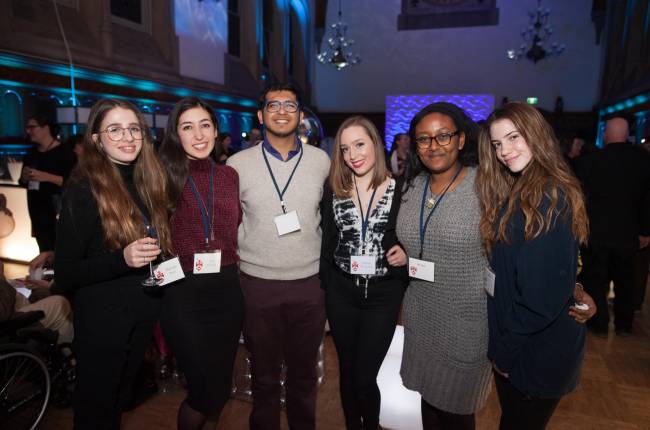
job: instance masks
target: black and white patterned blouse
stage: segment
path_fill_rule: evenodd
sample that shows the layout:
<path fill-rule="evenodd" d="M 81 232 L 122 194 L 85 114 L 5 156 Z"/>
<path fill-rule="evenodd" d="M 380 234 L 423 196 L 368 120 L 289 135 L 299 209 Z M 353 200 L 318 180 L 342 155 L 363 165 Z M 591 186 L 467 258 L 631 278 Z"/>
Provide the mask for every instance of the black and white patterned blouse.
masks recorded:
<path fill-rule="evenodd" d="M 361 215 L 351 198 L 339 199 L 334 195 L 332 203 L 335 223 L 339 232 L 338 244 L 334 254 L 334 261 L 337 267 L 350 274 L 350 256 L 355 255 L 361 255 L 362 250 L 361 235 Z M 395 190 L 395 180 L 391 178 L 387 189 L 376 205 L 371 211 L 366 234 L 366 255 L 376 256 L 376 269 L 375 276 L 385 276 L 388 270 L 383 263 L 385 251 L 382 246 L 382 241 L 386 228 Z"/>

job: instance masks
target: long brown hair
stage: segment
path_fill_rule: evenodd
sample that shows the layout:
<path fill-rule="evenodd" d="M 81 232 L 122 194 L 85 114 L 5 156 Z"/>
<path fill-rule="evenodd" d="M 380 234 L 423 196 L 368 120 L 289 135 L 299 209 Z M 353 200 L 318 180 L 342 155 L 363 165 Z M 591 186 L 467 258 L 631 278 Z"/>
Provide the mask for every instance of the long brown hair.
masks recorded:
<path fill-rule="evenodd" d="M 200 98 L 191 96 L 183 98 L 176 103 L 168 116 L 168 120 L 165 135 L 159 151 L 159 157 L 167 172 L 169 190 L 168 192 L 171 204 L 174 208 L 181 196 L 189 175 L 189 159 L 182 145 L 178 132 L 178 123 L 181 115 L 188 110 L 195 108 L 200 108 L 206 111 L 208 114 L 217 134 L 219 129 L 215 113 L 211 106 Z M 217 160 L 220 153 L 216 143 L 210 157 Z"/>
<path fill-rule="evenodd" d="M 341 149 L 341 137 L 344 130 L 353 126 L 357 126 L 362 127 L 370 138 L 373 144 L 376 158 L 373 177 L 369 188 L 376 188 L 380 186 L 386 178 L 391 176 L 386 164 L 383 143 L 378 131 L 372 122 L 368 119 L 362 116 L 353 116 L 346 119 L 339 128 L 335 137 L 334 146 L 332 150 L 332 160 L 329 179 L 332 190 L 338 198 L 347 198 L 351 196 L 351 192 L 353 188 L 353 172 L 345 163 Z"/>
<path fill-rule="evenodd" d="M 570 214 L 572 232 L 575 239 L 581 244 L 586 243 L 588 236 L 588 222 L 583 195 L 579 183 L 562 155 L 559 144 L 551 127 L 536 109 L 526 104 L 513 102 L 494 111 L 487 120 L 479 138 L 479 167 L 477 179 L 477 186 L 482 212 L 480 228 L 484 246 L 489 256 L 496 241 L 508 242 L 507 225 L 515 210 L 520 207 L 525 217 L 525 240 L 530 240 L 549 230 L 559 216 Z M 532 154 L 532 159 L 520 174 L 514 174 L 496 158 L 496 152 L 491 144 L 490 127 L 495 121 L 509 119 L 526 142 Z M 539 209 L 544 198 L 550 199 L 550 204 L 544 214 Z M 498 220 L 502 206 L 507 205 L 503 216 Z"/>
<path fill-rule="evenodd" d="M 166 176 L 164 170 L 155 153 L 148 125 L 137 107 L 128 101 L 115 99 L 102 99 L 91 108 L 84 138 L 84 154 L 74 172 L 73 179 L 87 180 L 97 203 L 104 233 L 104 241 L 109 248 L 116 249 L 123 247 L 144 236 L 146 232 L 142 215 L 130 195 L 117 167 L 110 161 L 101 148 L 99 139 L 93 139 L 93 134 L 99 133 L 102 121 L 110 110 L 120 107 L 134 112 L 143 131 L 143 145 L 134 167 L 134 182 L 139 195 L 147 209 L 153 226 L 156 230 L 163 251 L 168 252 L 171 248 L 171 240 L 168 219 L 169 202 L 166 191 Z"/>

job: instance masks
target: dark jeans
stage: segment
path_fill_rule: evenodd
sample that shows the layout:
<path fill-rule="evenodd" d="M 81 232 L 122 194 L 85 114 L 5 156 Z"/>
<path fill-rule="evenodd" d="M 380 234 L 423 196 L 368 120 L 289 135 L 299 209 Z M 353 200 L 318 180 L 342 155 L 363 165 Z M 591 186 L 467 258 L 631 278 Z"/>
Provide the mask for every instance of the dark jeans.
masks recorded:
<path fill-rule="evenodd" d="M 501 409 L 501 418 L 499 430 L 544 430 L 555 410 L 559 402 L 560 398 L 548 399 L 534 398 L 519 391 L 505 378 L 495 373 L 495 382 Z"/>
<path fill-rule="evenodd" d="M 610 281 L 614 282 L 615 294 L 614 307 L 615 323 L 616 329 L 631 329 L 634 316 L 634 265 L 635 249 L 615 248 L 591 244 L 583 253 L 583 270 L 581 278 L 587 293 L 593 297 L 597 307 L 597 313 L 588 323 L 592 329 L 603 332 L 607 332 L 609 321 L 609 313 L 607 303 L 607 297 Z"/>
<path fill-rule="evenodd" d="M 283 358 L 287 368 L 286 391 L 287 417 L 291 430 L 313 430 L 315 426 L 315 415 L 317 380 L 317 354 L 324 334 L 325 318 L 324 295 L 317 275 L 298 280 L 266 280 L 250 276 L 242 273 L 240 278 L 245 304 L 244 332 L 245 344 L 252 357 L 252 380 L 253 410 L 250 417 L 250 429 L 255 430 L 280 430 L 280 372 Z"/>
<path fill-rule="evenodd" d="M 425 430 L 475 430 L 475 414 L 457 414 L 441 410 L 421 399 L 421 408 L 423 428 Z"/>
<path fill-rule="evenodd" d="M 103 285 L 89 286 L 79 289 L 75 295 L 74 323 L 75 335 L 73 345 L 77 360 L 77 378 L 73 398 L 74 430 L 111 430 L 120 428 L 120 418 L 126 402 L 131 399 L 133 383 L 141 364 L 147 347 L 151 341 L 155 322 L 158 318 L 160 300 L 156 297 L 145 296 L 139 283 L 142 277 L 125 279 L 124 285 Z"/>
<path fill-rule="evenodd" d="M 404 286 L 402 282 L 392 279 L 368 285 L 367 298 L 364 298 L 364 287 L 356 285 L 354 281 L 341 275 L 336 269 L 333 273 L 326 294 L 326 308 L 332 336 L 338 353 L 340 377 L 340 392 L 347 430 L 374 430 L 378 429 L 381 398 L 379 389 L 376 381 L 378 372 L 390 345 L 394 332 L 404 292 Z"/>

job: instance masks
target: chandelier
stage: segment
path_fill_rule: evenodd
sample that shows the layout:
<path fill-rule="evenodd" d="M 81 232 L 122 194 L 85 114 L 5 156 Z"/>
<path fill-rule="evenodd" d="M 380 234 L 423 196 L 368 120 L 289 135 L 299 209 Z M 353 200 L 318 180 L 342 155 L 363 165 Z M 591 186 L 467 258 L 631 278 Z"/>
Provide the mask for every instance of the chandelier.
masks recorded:
<path fill-rule="evenodd" d="M 350 46 L 354 44 L 354 41 L 346 36 L 347 28 L 347 24 L 342 21 L 341 0 L 339 0 L 338 15 L 338 21 L 331 25 L 331 29 L 334 34 L 327 39 L 328 47 L 317 54 L 317 60 L 324 64 L 332 64 L 337 70 L 341 70 L 352 65 L 358 64 L 361 61 L 359 55 L 354 53 L 350 50 Z"/>
<path fill-rule="evenodd" d="M 555 41 L 548 47 L 548 39 L 553 33 L 553 28 L 547 23 L 550 13 L 550 9 L 541 7 L 541 0 L 537 0 L 537 6 L 536 10 L 528 12 L 529 20 L 529 27 L 521 31 L 521 35 L 526 43 L 522 43 L 519 49 L 511 49 L 507 50 L 507 57 L 512 60 L 518 60 L 524 57 L 536 63 L 542 59 L 560 55 L 565 49 L 565 44 L 559 44 Z"/>

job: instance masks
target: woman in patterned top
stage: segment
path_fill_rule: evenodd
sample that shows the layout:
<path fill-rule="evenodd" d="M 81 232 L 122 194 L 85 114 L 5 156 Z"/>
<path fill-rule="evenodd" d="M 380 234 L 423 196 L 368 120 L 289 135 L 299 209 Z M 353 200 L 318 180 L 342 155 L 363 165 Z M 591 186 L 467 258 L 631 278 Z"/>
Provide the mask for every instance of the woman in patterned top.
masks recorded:
<path fill-rule="evenodd" d="M 346 120 L 339 129 L 335 138 L 329 180 L 325 187 L 321 208 L 323 233 L 320 274 L 322 286 L 326 291 L 326 311 L 339 360 L 340 374 L 340 391 L 347 429 L 377 429 L 379 424 L 380 394 L 376 380 L 378 372 L 392 339 L 406 283 L 406 254 L 397 241 L 395 225 L 401 197 L 401 183 L 392 178 L 386 167 L 381 139 L 375 126 L 365 117 L 355 116 Z"/>

